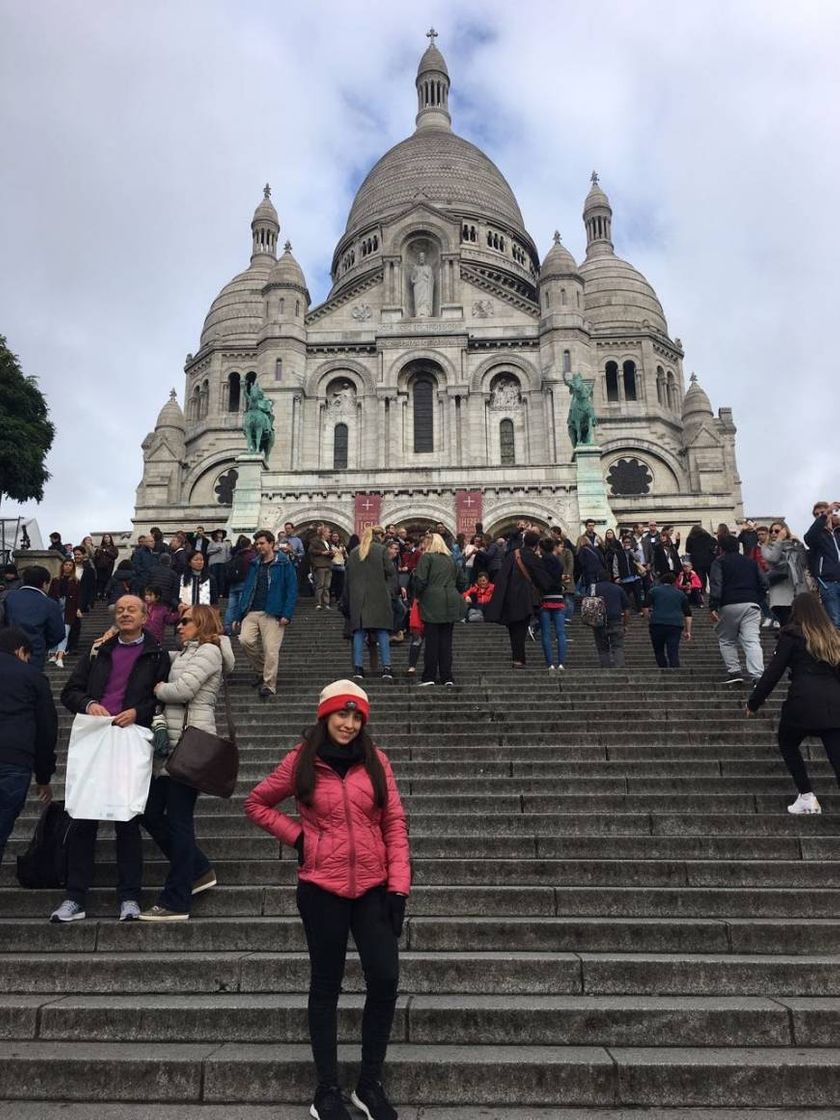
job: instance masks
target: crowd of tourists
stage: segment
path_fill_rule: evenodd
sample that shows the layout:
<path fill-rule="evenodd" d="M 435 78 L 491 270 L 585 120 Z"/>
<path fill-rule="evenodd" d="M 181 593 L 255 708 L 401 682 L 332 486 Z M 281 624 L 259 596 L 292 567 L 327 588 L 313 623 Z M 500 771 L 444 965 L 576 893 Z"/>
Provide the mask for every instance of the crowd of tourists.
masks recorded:
<path fill-rule="evenodd" d="M 729 684 L 743 680 L 738 651 L 742 647 L 751 686 L 744 714 L 754 716 L 787 672 L 790 681 L 778 728 L 779 748 L 798 792 L 789 813 L 820 813 L 800 749 L 806 736 L 819 737 L 840 782 L 840 503 L 818 503 L 802 543 L 780 522 L 709 532 L 695 525 L 681 545 L 680 534 L 655 522 L 598 533 L 590 520 L 577 540 L 521 521 L 505 536 L 453 536 L 442 523 L 415 538 L 396 526 L 371 526 L 348 541 L 324 524 L 304 539 L 289 522 L 278 535 L 266 529 L 228 543 L 225 531 L 146 535 L 123 563 L 109 537 L 68 548 L 55 533 L 50 546 L 63 555 L 57 577 L 38 565 L 5 568 L 0 610 L 0 857 L 34 779 L 37 798 L 49 808 L 56 765 L 57 714 L 45 671 L 77 648 L 81 620 L 99 598 L 111 607 L 112 624 L 74 664 L 60 700 L 86 730 L 142 738 L 150 763 L 141 806 L 124 816 L 106 812 L 75 817 L 66 833 L 65 897 L 49 917 L 57 925 L 85 919 L 99 820 L 114 819 L 119 921 L 186 921 L 195 896 L 218 885 L 215 870 L 195 839 L 194 812 L 202 775 L 188 778 L 172 764 L 192 729 L 217 745 L 216 703 L 234 664 L 232 633 L 255 670 L 253 683 L 263 700 L 275 695 L 281 646 L 302 590 L 315 596 L 315 611 L 341 611 L 354 678 L 335 681 L 320 692 L 314 725 L 245 800 L 249 819 L 295 851 L 298 864 L 297 900 L 311 961 L 308 1019 L 317 1083 L 310 1114 L 318 1120 L 345 1120 L 349 1115 L 338 1083 L 336 1013 L 350 931 L 360 954 L 366 986 L 360 1074 L 350 1101 L 370 1120 L 397 1120 L 381 1082 L 398 990 L 400 941 L 412 879 L 405 814 L 390 765 L 367 729 L 372 705 L 361 683 L 371 668 L 392 682 L 391 647 L 408 639 L 408 675 L 424 660 L 418 687 L 454 686 L 453 637 L 456 625 L 501 623 L 508 629 L 513 669 L 525 668 L 527 641 L 540 639 L 549 674 L 562 672 L 567 660 L 569 622 L 577 610 L 591 629 L 601 667 L 624 667 L 624 633 L 632 612 L 645 617 L 657 666 L 679 669 L 681 640 L 691 641 L 693 613 L 707 609 L 714 623 Z M 154 905 L 141 909 L 143 827 L 168 859 L 167 877 Z M 760 627 L 779 629 L 775 653 L 764 667 Z M 177 630 L 177 649 L 167 649 L 167 627 Z M 297 806 L 294 818 L 278 807 L 291 797 Z M 84 781 L 103 784 L 93 765 Z"/>

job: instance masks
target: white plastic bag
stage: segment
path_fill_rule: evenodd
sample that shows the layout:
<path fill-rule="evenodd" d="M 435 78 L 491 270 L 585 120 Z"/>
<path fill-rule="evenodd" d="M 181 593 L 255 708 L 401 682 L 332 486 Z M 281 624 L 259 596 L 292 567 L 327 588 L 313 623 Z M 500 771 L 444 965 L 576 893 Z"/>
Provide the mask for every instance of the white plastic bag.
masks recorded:
<path fill-rule="evenodd" d="M 133 724 L 123 729 L 112 724 L 111 717 L 77 715 L 73 722 L 68 750 L 66 774 L 65 806 L 70 817 L 75 819 L 127 821 L 144 811 L 151 782 L 153 757 L 151 729 Z"/>

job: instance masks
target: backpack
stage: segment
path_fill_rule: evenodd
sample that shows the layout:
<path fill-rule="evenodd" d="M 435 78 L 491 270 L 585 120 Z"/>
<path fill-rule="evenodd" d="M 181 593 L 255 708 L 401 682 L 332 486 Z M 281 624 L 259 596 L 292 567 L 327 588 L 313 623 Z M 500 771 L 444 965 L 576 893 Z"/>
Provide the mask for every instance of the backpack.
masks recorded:
<path fill-rule="evenodd" d="M 590 594 L 583 597 L 580 606 L 580 613 L 583 623 L 593 628 L 604 627 L 607 621 L 607 606 L 604 598 L 595 594 L 595 584 L 590 587 Z"/>
<path fill-rule="evenodd" d="M 231 558 L 225 565 L 225 578 L 228 585 L 243 582 L 247 576 L 249 566 L 251 561 L 244 550 Z"/>
<path fill-rule="evenodd" d="M 64 807 L 64 802 L 54 800 L 44 808 L 36 825 L 32 840 L 24 853 L 17 857 L 17 879 L 21 886 L 28 889 L 52 889 L 65 886 L 67 877 L 68 842 L 72 821 Z"/>

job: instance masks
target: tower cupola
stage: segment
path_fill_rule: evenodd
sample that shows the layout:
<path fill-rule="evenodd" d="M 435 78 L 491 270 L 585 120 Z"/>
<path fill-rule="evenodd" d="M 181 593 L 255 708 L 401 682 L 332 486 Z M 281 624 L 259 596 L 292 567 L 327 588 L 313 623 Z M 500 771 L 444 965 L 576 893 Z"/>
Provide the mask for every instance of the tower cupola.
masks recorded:
<path fill-rule="evenodd" d="M 586 258 L 613 254 L 613 244 L 611 238 L 612 209 L 608 197 L 600 186 L 597 172 L 593 171 L 591 178 L 591 187 L 584 204 L 583 218 L 587 236 Z"/>
<path fill-rule="evenodd" d="M 432 27 L 426 36 L 430 39 L 430 44 L 420 60 L 416 80 L 418 107 L 416 122 L 417 129 L 443 129 L 451 131 L 451 119 L 448 106 L 448 100 L 450 81 L 445 59 L 434 43 L 438 33 Z"/>
<path fill-rule="evenodd" d="M 253 262 L 258 258 L 276 258 L 276 248 L 280 225 L 276 210 L 270 198 L 271 194 L 270 184 L 266 184 L 264 188 L 264 197 L 256 209 L 251 223 L 252 239 L 252 248 L 251 261 Z"/>

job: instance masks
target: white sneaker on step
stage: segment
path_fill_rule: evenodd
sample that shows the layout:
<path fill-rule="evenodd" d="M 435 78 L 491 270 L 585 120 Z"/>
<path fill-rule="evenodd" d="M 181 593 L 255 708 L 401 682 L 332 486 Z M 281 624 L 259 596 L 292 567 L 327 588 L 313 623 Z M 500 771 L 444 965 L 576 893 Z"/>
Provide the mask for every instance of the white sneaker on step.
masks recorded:
<path fill-rule="evenodd" d="M 787 807 L 787 811 L 792 814 L 821 814 L 821 807 L 815 795 L 811 792 L 798 795 L 797 799 Z"/>

